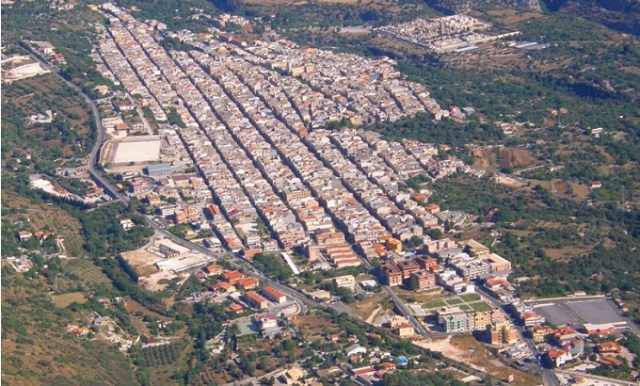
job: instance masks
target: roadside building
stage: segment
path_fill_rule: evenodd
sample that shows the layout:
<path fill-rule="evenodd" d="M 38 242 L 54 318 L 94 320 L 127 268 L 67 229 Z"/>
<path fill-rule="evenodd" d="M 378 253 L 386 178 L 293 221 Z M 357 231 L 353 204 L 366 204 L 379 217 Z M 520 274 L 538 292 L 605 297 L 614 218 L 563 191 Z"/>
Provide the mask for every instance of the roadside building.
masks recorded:
<path fill-rule="evenodd" d="M 495 323 L 491 325 L 487 326 L 487 330 L 489 337 L 490 342 L 492 345 L 511 344 L 515 344 L 518 338 L 517 331 L 513 325 L 509 322 L 504 322 L 500 323 Z"/>
<path fill-rule="evenodd" d="M 387 261 L 381 265 L 381 271 L 387 285 L 392 286 L 397 286 L 402 284 L 403 278 L 402 273 L 395 264 L 391 261 Z"/>
<path fill-rule="evenodd" d="M 243 298 L 251 307 L 262 310 L 262 309 L 266 309 L 268 304 L 267 300 L 255 292 L 253 291 L 249 291 L 245 293 Z"/>
<path fill-rule="evenodd" d="M 245 275 L 240 272 L 236 270 L 233 271 L 227 272 L 226 272 L 221 275 L 221 279 L 232 285 L 234 285 L 240 280 L 245 278 Z"/>
<path fill-rule="evenodd" d="M 396 334 L 401 338 L 407 338 L 415 335 L 415 330 L 413 326 L 409 323 L 405 322 L 397 326 L 395 329 Z"/>
<path fill-rule="evenodd" d="M 286 301 L 286 296 L 279 291 L 274 288 L 270 286 L 268 286 L 263 288 L 262 293 L 265 297 L 275 303 L 280 304 L 285 303 Z"/>
<path fill-rule="evenodd" d="M 248 277 L 248 278 L 239 279 L 235 284 L 236 287 L 245 291 L 250 290 L 257 288 L 259 284 L 259 280 L 256 279 L 252 277 Z"/>
<path fill-rule="evenodd" d="M 418 286 L 414 289 L 418 291 L 430 289 L 436 287 L 436 278 L 434 274 L 425 270 L 418 270 L 420 271 L 412 272 L 411 275 L 410 280 L 414 280 L 417 285 Z"/>

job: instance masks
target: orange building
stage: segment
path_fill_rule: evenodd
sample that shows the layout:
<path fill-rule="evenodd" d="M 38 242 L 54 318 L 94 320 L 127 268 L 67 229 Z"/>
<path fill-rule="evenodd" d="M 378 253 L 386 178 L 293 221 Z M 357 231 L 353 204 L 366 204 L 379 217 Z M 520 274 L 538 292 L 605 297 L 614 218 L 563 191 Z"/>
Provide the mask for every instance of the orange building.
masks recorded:
<path fill-rule="evenodd" d="M 381 264 L 381 271 L 385 279 L 386 283 L 390 286 L 397 286 L 402 284 L 403 278 L 402 272 L 398 268 L 393 262 L 389 261 Z"/>
<path fill-rule="evenodd" d="M 255 289 L 259 284 L 259 282 L 257 279 L 250 277 L 247 278 L 239 279 L 235 284 L 236 287 L 240 289 L 247 290 Z"/>
<path fill-rule="evenodd" d="M 245 278 L 245 275 L 240 272 L 236 270 L 237 271 L 233 271 L 227 272 L 221 275 L 222 280 L 226 281 L 228 283 L 233 285 L 234 284 L 240 280 Z"/>

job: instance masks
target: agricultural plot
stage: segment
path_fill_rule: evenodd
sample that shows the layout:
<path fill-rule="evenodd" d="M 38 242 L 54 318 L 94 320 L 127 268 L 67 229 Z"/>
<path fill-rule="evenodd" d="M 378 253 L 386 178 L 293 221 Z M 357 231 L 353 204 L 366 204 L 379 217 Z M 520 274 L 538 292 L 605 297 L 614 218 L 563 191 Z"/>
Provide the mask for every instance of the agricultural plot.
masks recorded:
<path fill-rule="evenodd" d="M 88 259 L 73 259 L 71 260 L 65 260 L 63 266 L 64 272 L 72 278 L 80 280 L 87 288 L 100 294 L 108 294 L 115 291 L 109 278 L 103 273 L 101 269 Z"/>
<path fill-rule="evenodd" d="M 183 346 L 179 343 L 170 343 L 152 347 L 146 348 L 142 350 L 142 354 L 147 366 L 162 366 L 174 363 L 174 362 L 180 358 L 180 354 Z"/>

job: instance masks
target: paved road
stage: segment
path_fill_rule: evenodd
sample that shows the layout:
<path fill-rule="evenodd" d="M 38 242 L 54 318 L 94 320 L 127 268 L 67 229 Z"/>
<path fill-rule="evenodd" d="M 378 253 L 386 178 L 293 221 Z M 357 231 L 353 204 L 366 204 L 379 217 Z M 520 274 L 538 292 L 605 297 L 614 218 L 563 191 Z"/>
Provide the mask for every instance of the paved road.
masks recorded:
<path fill-rule="evenodd" d="M 392 289 L 388 286 L 382 286 L 386 291 L 394 302 L 399 311 L 409 320 L 414 327 L 415 331 L 424 337 L 429 337 L 429 334 L 421 323 L 417 319 L 404 303 Z"/>
<path fill-rule="evenodd" d="M 541 376 L 542 374 L 543 384 L 546 386 L 559 386 L 561 385 L 556 376 L 553 370 L 545 369 L 543 369 Z"/>

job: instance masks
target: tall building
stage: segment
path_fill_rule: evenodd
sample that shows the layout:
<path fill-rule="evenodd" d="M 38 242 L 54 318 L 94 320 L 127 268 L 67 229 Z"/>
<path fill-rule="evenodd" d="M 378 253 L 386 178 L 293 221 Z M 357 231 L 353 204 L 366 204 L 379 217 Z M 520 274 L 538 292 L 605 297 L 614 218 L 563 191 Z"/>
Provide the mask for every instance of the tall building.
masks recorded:
<path fill-rule="evenodd" d="M 516 343 L 518 338 L 517 331 L 513 325 L 509 322 L 505 321 L 505 322 L 494 323 L 486 327 L 490 341 L 491 345 L 512 344 Z"/>
<path fill-rule="evenodd" d="M 397 286 L 402 284 L 403 278 L 402 272 L 398 268 L 393 262 L 388 261 L 381 265 L 381 271 L 388 286 Z"/>
<path fill-rule="evenodd" d="M 470 330 L 470 318 L 466 314 L 462 313 L 463 314 L 456 314 L 445 317 L 443 326 L 446 332 L 464 332 Z"/>

